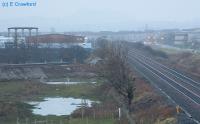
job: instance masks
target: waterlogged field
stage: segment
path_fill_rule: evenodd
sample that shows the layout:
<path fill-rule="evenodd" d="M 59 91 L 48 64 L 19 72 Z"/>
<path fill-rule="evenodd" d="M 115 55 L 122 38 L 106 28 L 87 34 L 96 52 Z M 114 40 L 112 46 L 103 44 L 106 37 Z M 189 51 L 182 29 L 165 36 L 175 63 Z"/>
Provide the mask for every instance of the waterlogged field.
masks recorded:
<path fill-rule="evenodd" d="M 7 124 L 16 124 L 17 122 L 21 123 L 39 121 L 51 120 L 52 122 L 55 121 L 55 123 L 62 121 L 63 124 L 74 123 L 79 124 L 88 124 L 86 123 L 98 124 L 102 123 L 107 124 L 113 124 L 115 120 L 114 117 L 104 118 L 105 117 L 98 118 L 98 115 L 96 118 L 88 116 L 83 117 L 79 116 L 74 117 L 70 115 L 77 109 L 78 114 L 80 109 L 84 98 L 88 107 L 92 107 L 92 103 L 95 101 L 100 101 L 101 97 L 98 92 L 99 92 L 98 88 L 100 87 L 100 83 L 87 83 L 65 84 L 55 84 L 53 85 L 41 83 L 37 81 L 10 81 L 8 82 L 0 82 L 0 123 Z"/>
<path fill-rule="evenodd" d="M 77 109 L 83 107 L 81 106 L 87 107 L 91 107 L 92 103 L 96 102 L 88 99 L 82 99 L 68 98 L 56 97 L 58 98 L 45 98 L 44 101 L 36 102 L 28 102 L 28 104 L 33 105 L 34 105 L 33 113 L 37 115 L 47 116 L 48 115 L 57 115 L 55 116 L 69 115 Z"/>

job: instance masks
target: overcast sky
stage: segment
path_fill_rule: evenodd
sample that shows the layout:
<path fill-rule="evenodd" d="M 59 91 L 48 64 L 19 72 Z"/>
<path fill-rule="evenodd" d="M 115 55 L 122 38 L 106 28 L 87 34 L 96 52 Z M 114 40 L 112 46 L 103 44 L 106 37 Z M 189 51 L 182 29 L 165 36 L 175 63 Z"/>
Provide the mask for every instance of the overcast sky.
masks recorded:
<path fill-rule="evenodd" d="M 0 5 L 0 29 L 5 31 L 7 27 L 14 26 L 35 26 L 39 27 L 41 31 L 49 31 L 53 28 L 57 31 L 93 31 L 110 30 L 114 31 L 125 30 L 140 30 L 144 29 L 146 23 L 150 29 L 170 28 L 187 28 L 200 27 L 200 6 L 200 0 L 36 0 L 38 6 L 34 7 L 14 7 L 4 8 Z M 20 1 L 35 1 L 33 0 L 17 0 Z M 0 0 L 0 1 L 16 1 L 14 0 Z"/>

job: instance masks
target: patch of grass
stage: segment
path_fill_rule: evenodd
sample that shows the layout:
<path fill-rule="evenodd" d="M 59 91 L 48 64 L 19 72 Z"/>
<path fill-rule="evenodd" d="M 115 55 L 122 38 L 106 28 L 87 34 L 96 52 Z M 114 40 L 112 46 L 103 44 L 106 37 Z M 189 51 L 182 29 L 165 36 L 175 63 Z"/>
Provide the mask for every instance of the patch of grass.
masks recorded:
<path fill-rule="evenodd" d="M 97 100 L 99 96 L 95 94 L 96 90 L 99 86 L 99 84 L 86 83 L 71 85 L 63 85 L 65 84 L 57 85 L 49 85 L 36 82 L 22 81 L 17 81 L 13 82 L 0 82 L 0 100 L 5 101 L 26 101 L 37 100 L 41 100 L 45 97 L 69 97 L 80 98 L 84 97 L 85 98 L 89 98 L 93 100 Z"/>
<path fill-rule="evenodd" d="M 49 81 L 56 81 L 60 82 L 64 81 L 68 81 L 68 80 L 72 82 L 94 82 L 98 79 L 94 78 L 83 77 L 75 78 L 77 77 L 73 77 L 67 76 L 69 77 L 57 78 L 53 78 L 46 80 Z"/>
<path fill-rule="evenodd" d="M 95 93 L 99 90 L 96 90 L 100 87 L 100 83 L 94 84 L 90 83 L 86 83 L 71 85 L 50 85 L 39 83 L 36 81 L 11 81 L 9 82 L 0 82 L 0 108 L 3 111 L 0 111 L 0 120 L 1 120 L 6 123 L 7 123 L 8 120 L 10 122 L 8 124 L 13 121 L 16 123 L 16 120 L 17 116 L 22 118 L 24 119 L 27 117 L 39 119 L 42 119 L 49 118 L 53 120 L 66 118 L 67 116 L 60 117 L 54 116 L 44 116 L 46 117 L 33 115 L 30 110 L 33 107 L 25 103 L 22 102 L 27 101 L 41 101 L 46 97 L 65 97 L 84 98 L 94 100 L 99 100 L 100 95 L 96 95 L 99 93 Z M 1 115 L 4 114 L 6 115 Z"/>
<path fill-rule="evenodd" d="M 70 119 L 65 117 L 65 119 L 63 116 L 63 118 L 52 116 L 51 117 L 49 116 L 50 117 L 40 118 L 28 119 L 28 121 L 26 122 L 30 123 L 30 122 L 34 123 L 36 121 L 41 121 L 45 122 L 45 121 L 51 124 L 51 123 L 56 124 L 54 123 L 58 124 L 62 123 L 63 124 L 115 124 L 116 120 L 115 119 L 103 118 L 94 119 L 92 118 L 70 118 Z M 19 123 L 25 123 L 26 121 L 26 119 L 23 119 L 19 120 Z M 6 123 L 5 121 L 5 124 L 15 124 L 17 123 L 13 121 L 13 123 L 8 123 L 8 122 Z"/>
<path fill-rule="evenodd" d="M 173 117 L 169 118 L 168 118 L 162 121 L 159 121 L 159 120 L 154 124 L 176 124 L 177 122 L 176 118 L 171 118 Z"/>
<path fill-rule="evenodd" d="M 180 53 L 181 51 L 176 49 L 164 48 L 162 48 L 158 49 L 169 54 L 171 54 Z"/>
<path fill-rule="evenodd" d="M 56 121 L 65 120 L 69 118 L 68 116 L 47 116 L 33 115 L 31 112 L 32 106 L 22 102 L 27 101 L 41 101 L 46 97 L 66 97 L 83 98 L 90 99 L 96 101 L 101 101 L 101 98 L 105 96 L 101 94 L 103 89 L 104 90 L 106 89 L 102 88 L 101 81 L 97 80 L 98 83 L 94 84 L 90 83 L 86 83 L 71 85 L 49 85 L 40 83 L 37 81 L 16 81 L 0 82 L 0 109 L 5 107 L 5 111 L 0 112 L 0 124 L 16 124 L 17 117 L 19 117 L 21 122 L 25 123 L 26 118 L 29 118 L 29 122 L 30 121 L 34 122 L 35 118 L 37 120 L 52 120 Z M 78 117 L 79 118 L 73 118 L 70 120 L 70 124 L 87 124 L 87 121 L 88 121 L 89 124 L 112 124 L 114 123 L 114 119 L 101 118 L 95 120 L 91 118 L 87 120 L 84 120 Z M 6 107 L 5 106 L 1 101 L 6 102 L 4 103 L 9 103 L 11 104 L 6 104 Z M 2 112 L 3 113 L 7 114 L 5 116 L 1 116 Z M 62 124 L 68 124 L 68 120 L 67 122 Z M 11 113 L 13 114 L 8 114 Z"/>
<path fill-rule="evenodd" d="M 82 98 L 85 97 L 83 98 L 88 98 L 93 100 L 97 100 L 98 98 L 99 97 L 95 95 L 95 92 L 94 94 L 96 88 L 98 88 L 98 85 L 89 83 L 83 83 L 83 84 L 67 85 L 54 85 L 49 86 L 50 88 L 46 91 L 42 91 L 42 93 L 46 96 L 57 97 L 55 96 L 66 97 Z"/>
<path fill-rule="evenodd" d="M 67 124 L 115 124 L 116 120 L 111 118 L 99 118 L 95 119 L 91 118 L 70 118 L 70 119 L 66 117 L 50 116 L 43 117 L 39 116 L 41 117 L 37 116 L 39 117 L 35 117 L 31 119 L 29 118 L 20 119 L 17 121 L 21 124 L 21 123 L 25 124 L 27 120 L 28 123 L 34 123 L 36 121 L 40 122 L 43 121 L 43 122 L 47 121 L 49 123 L 60 124 L 58 123 Z M 12 119 L 14 120 L 4 121 L 0 121 L 0 123 L 7 124 L 16 124 L 17 120 L 18 119 Z"/>
<path fill-rule="evenodd" d="M 87 119 L 73 119 L 69 121 L 70 123 L 71 124 L 114 124 L 115 122 L 115 120 L 113 119 L 104 119 L 106 118 L 102 119 L 89 119 L 85 118 Z"/>
<path fill-rule="evenodd" d="M 16 123 L 17 118 L 23 118 L 32 117 L 32 114 L 31 109 L 34 107 L 31 105 L 29 105 L 25 103 L 19 102 L 10 102 L 0 101 L 0 124 L 8 124 L 6 123 L 11 124 L 9 123 L 14 122 Z"/>

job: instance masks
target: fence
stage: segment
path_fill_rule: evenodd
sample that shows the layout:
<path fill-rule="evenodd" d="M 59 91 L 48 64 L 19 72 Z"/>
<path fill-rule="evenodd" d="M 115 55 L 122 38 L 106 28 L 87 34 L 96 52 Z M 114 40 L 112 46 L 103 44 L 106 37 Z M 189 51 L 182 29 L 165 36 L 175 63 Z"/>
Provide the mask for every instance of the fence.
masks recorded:
<path fill-rule="evenodd" d="M 106 105 L 104 106 L 95 106 L 94 108 L 90 108 L 84 107 L 86 108 L 81 108 L 74 112 L 72 115 L 64 117 L 49 117 L 41 119 L 29 118 L 17 118 L 16 123 L 14 124 L 95 124 L 93 123 L 101 124 L 105 123 L 109 121 L 115 122 L 113 121 L 118 120 L 119 115 L 118 114 L 118 108 L 116 107 L 111 108 L 110 105 Z"/>
<path fill-rule="evenodd" d="M 34 119 L 36 120 L 22 119 L 23 120 L 17 119 L 17 120 L 16 124 L 92 124 L 96 123 L 99 124 L 103 124 L 108 121 L 113 121 L 113 123 L 116 119 L 113 118 L 112 120 L 112 118 L 108 119 L 109 118 L 105 119 L 106 118 L 102 119 L 103 118 L 99 119 L 89 118 L 85 117 L 87 118 L 78 118 L 68 119 L 52 120 L 38 120 Z"/>
<path fill-rule="evenodd" d="M 31 121 L 27 119 L 23 120 L 17 120 L 16 124 L 70 124 L 70 122 L 68 121 L 62 120 L 58 121 L 48 120 L 37 120 Z"/>

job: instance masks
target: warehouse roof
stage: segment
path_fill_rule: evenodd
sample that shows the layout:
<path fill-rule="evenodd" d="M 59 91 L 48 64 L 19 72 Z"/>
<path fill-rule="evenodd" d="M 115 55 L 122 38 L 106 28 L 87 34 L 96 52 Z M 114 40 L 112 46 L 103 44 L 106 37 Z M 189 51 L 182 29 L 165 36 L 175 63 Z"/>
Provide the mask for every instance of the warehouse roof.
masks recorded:
<path fill-rule="evenodd" d="M 84 43 L 85 39 L 85 37 L 81 36 L 66 35 L 62 34 L 44 34 L 46 35 L 42 35 L 34 36 L 26 37 L 26 41 L 29 42 L 35 42 L 37 41 L 39 43 Z"/>

